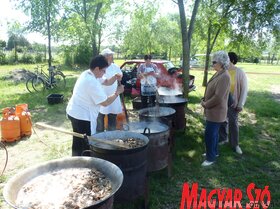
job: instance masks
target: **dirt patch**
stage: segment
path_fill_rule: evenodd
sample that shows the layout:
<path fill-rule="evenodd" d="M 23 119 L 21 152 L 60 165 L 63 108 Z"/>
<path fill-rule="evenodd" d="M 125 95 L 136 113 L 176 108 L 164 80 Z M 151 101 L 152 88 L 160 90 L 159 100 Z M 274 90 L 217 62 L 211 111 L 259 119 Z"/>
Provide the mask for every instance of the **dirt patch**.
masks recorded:
<path fill-rule="evenodd" d="M 2 77 L 3 80 L 10 80 L 16 83 L 24 82 L 34 74 L 33 72 L 32 74 L 32 72 L 25 69 L 16 69 L 12 71 L 10 71 L 8 75 Z"/>

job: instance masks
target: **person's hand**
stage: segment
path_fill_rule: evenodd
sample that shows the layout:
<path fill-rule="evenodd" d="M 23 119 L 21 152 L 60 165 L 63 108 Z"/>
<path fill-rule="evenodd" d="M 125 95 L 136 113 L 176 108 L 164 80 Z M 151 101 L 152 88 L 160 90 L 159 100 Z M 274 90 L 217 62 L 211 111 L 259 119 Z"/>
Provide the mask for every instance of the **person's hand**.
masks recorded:
<path fill-rule="evenodd" d="M 153 72 L 148 72 L 147 75 L 151 76 L 149 75 L 154 76 L 155 76 L 155 72 L 151 71 Z"/>
<path fill-rule="evenodd" d="M 114 75 L 116 80 L 121 81 L 122 79 L 122 74 L 116 74 Z"/>
<path fill-rule="evenodd" d="M 205 102 L 203 97 L 201 100 L 201 103 L 200 103 L 203 108 L 205 108 Z"/>
<path fill-rule="evenodd" d="M 117 87 L 116 94 L 118 94 L 118 95 L 124 92 L 124 85 L 120 85 Z"/>
<path fill-rule="evenodd" d="M 140 73 L 139 76 L 140 79 L 143 79 L 145 77 L 143 73 Z"/>
<path fill-rule="evenodd" d="M 236 112 L 241 112 L 243 108 L 241 107 L 237 107 L 235 108 Z"/>

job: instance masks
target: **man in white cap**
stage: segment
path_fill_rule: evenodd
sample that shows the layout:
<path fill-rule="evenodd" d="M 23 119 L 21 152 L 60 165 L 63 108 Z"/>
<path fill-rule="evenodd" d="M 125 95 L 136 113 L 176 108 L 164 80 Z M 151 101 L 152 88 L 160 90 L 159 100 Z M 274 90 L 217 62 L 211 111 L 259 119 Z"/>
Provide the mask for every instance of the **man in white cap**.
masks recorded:
<path fill-rule="evenodd" d="M 117 114 L 123 113 L 122 112 L 122 107 L 119 95 L 113 103 L 105 107 L 106 106 L 101 106 L 98 117 L 97 122 L 97 126 L 96 131 L 99 132 L 103 132 L 104 130 L 104 118 L 106 114 L 108 118 L 108 129 L 109 131 L 117 129 L 116 128 L 117 118 Z M 114 52 L 108 48 L 105 48 L 100 54 L 104 56 L 107 60 L 109 66 L 106 70 L 106 72 L 102 78 L 101 77 L 101 82 L 106 79 L 110 79 L 112 77 L 116 74 L 121 75 L 122 77 L 122 72 L 119 67 L 114 63 L 113 62 L 113 56 Z M 103 85 L 103 87 L 107 95 L 111 95 L 112 93 L 116 91 L 118 85 L 118 81 L 115 81 L 112 85 L 108 86 Z"/>

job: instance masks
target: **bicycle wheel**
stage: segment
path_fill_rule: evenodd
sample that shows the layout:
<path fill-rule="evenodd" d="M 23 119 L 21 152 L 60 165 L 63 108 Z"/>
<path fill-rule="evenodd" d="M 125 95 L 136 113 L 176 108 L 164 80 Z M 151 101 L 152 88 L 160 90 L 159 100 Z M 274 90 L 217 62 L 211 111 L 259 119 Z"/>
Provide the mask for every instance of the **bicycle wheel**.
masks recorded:
<path fill-rule="evenodd" d="M 45 82 L 43 78 L 36 76 L 32 78 L 32 83 L 33 89 L 37 92 L 43 91 L 45 88 Z"/>
<path fill-rule="evenodd" d="M 57 88 L 64 89 L 66 85 L 66 81 L 65 76 L 61 71 L 58 71 L 54 73 L 53 77 L 53 81 L 52 83 L 53 87 Z"/>
<path fill-rule="evenodd" d="M 26 82 L 26 89 L 29 90 L 27 91 L 31 93 L 35 91 L 32 85 L 32 81 L 33 77 L 29 77 Z"/>

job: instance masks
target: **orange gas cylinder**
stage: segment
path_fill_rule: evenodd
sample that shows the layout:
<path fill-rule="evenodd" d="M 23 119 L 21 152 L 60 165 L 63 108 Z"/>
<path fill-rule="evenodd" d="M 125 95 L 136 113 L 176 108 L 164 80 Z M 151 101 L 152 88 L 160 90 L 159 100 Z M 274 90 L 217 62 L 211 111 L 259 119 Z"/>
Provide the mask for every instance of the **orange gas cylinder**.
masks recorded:
<path fill-rule="evenodd" d="M 104 130 L 107 130 L 108 128 L 108 115 L 105 115 L 104 118 Z"/>
<path fill-rule="evenodd" d="M 7 108 L 3 108 L 2 111 L 2 117 L 6 119 L 7 118 L 11 115 L 15 115 L 15 108 L 13 107 L 5 107 Z"/>
<path fill-rule="evenodd" d="M 20 121 L 18 117 L 14 115 L 9 115 L 11 116 L 4 118 L 3 116 L 1 123 L 1 137 L 2 141 L 11 142 L 13 142 L 20 139 L 21 138 L 20 129 Z"/>
<path fill-rule="evenodd" d="M 123 124 L 126 124 L 127 123 L 125 113 L 123 112 L 117 115 L 117 119 L 115 120 L 117 120 L 116 129 L 119 130 L 123 130 Z"/>
<path fill-rule="evenodd" d="M 21 136 L 30 136 L 32 133 L 32 128 L 31 115 L 29 111 L 28 110 L 28 105 L 26 104 L 19 104 L 21 105 L 16 105 L 16 109 L 15 114 L 18 116 L 20 120 L 20 124 Z"/>

